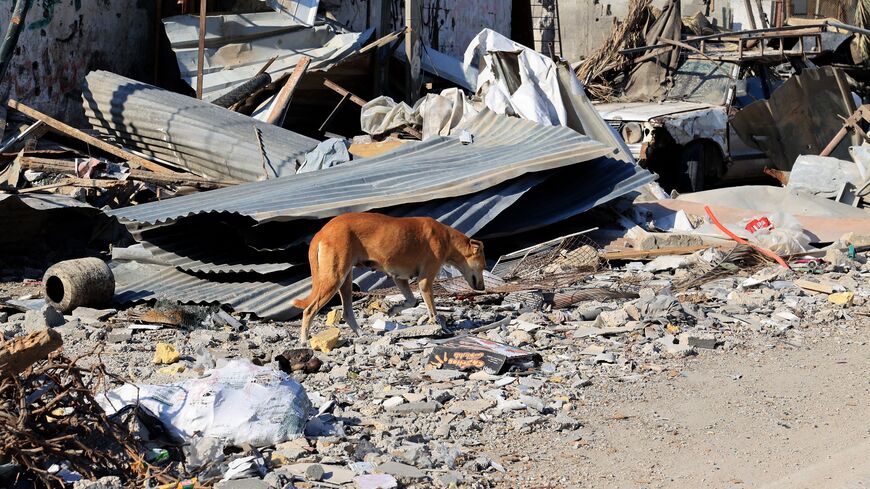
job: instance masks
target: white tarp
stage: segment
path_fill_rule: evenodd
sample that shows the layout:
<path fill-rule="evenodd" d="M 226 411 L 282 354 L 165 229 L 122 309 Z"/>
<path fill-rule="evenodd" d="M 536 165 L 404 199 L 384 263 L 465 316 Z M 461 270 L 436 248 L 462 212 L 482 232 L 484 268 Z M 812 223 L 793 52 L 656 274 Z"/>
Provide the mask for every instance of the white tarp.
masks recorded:
<path fill-rule="evenodd" d="M 311 404 L 302 386 L 282 372 L 269 367 L 257 366 L 246 360 L 236 359 L 217 369 L 211 371 L 207 377 L 163 385 L 139 385 L 127 384 L 108 392 L 99 401 L 104 410 L 110 415 L 129 405 L 139 404 L 158 418 L 172 435 L 188 440 L 195 436 L 218 438 L 236 446 L 246 443 L 256 446 L 276 445 L 303 433 Z"/>
<path fill-rule="evenodd" d="M 457 88 L 444 89 L 440 94 L 428 94 L 412 107 L 403 102 L 397 103 L 389 97 L 381 96 L 369 101 L 361 110 L 361 127 L 364 132 L 374 135 L 382 134 L 408 125 L 422 127 L 423 140 L 436 136 L 448 136 L 452 129 L 471 119 L 479 112 L 465 97 L 463 92 Z"/>
<path fill-rule="evenodd" d="M 472 41 L 465 52 L 464 64 L 467 74 L 477 70 L 476 95 L 484 100 L 487 107 L 499 114 L 514 115 L 546 125 L 568 125 L 567 111 L 562 101 L 556 64 L 548 58 L 490 29 L 484 29 Z M 505 79 L 498 76 L 495 67 L 497 63 L 492 52 L 516 53 L 519 72 L 519 85 L 513 92 Z"/>

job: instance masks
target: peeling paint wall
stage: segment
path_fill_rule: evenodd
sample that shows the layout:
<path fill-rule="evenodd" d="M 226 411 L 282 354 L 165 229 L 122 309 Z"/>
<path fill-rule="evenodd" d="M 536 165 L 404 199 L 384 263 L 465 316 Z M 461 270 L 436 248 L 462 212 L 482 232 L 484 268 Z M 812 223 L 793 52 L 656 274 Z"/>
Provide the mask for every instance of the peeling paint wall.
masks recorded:
<path fill-rule="evenodd" d="M 511 31 L 511 2 L 504 0 L 436 0 L 421 0 L 423 10 L 422 15 L 423 32 L 422 36 L 424 44 L 445 53 L 461 59 L 468 44 L 483 28 L 489 28 L 510 37 Z M 345 0 L 331 9 L 331 14 L 336 20 L 352 30 L 359 31 L 372 26 L 371 18 L 375 3 L 368 0 Z M 404 0 L 389 0 L 391 24 L 394 30 L 404 25 Z"/>
<path fill-rule="evenodd" d="M 9 88 L 9 96 L 63 120 L 78 122 L 83 120 L 80 91 L 85 76 L 90 70 L 105 69 L 127 76 L 147 81 L 153 71 L 154 23 L 154 2 L 145 0 L 34 0 L 9 68 L 7 78 L 0 87 L 4 91 Z M 14 0 L 0 0 L 0 28 L 5 33 L 14 5 Z"/>

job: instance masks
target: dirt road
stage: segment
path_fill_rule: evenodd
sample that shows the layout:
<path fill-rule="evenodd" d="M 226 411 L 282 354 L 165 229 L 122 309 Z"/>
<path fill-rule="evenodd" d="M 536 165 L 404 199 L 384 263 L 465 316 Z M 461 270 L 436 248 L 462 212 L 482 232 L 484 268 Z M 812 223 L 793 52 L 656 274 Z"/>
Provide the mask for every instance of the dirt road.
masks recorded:
<path fill-rule="evenodd" d="M 702 350 L 700 356 L 680 361 L 676 368 L 633 383 L 596 382 L 583 393 L 585 403 L 572 414 L 584 422 L 585 440 L 554 439 L 551 435 L 511 436 L 488 446 L 494 454 L 501 456 L 510 470 L 500 477 L 501 487 L 714 488 L 809 488 L 858 489 L 870 486 L 870 320 L 863 324 L 841 325 L 808 332 L 804 345 L 789 344 L 769 338 L 726 352 Z"/>

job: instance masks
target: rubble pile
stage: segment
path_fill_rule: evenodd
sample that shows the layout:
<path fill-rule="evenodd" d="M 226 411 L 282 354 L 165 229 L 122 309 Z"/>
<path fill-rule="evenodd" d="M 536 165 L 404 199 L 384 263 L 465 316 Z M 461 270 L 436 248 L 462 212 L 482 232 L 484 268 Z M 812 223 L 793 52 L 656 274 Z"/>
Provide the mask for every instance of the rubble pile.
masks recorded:
<path fill-rule="evenodd" d="M 0 117 L 0 390 L 0 487 L 221 489 L 537 487 L 540 480 L 525 471 L 534 449 L 595 450 L 602 421 L 591 408 L 611 405 L 612 396 L 683 376 L 698 357 L 740 356 L 782 345 L 806 349 L 848 328 L 862 328 L 870 314 L 870 164 L 867 1 L 854 18 L 797 19 L 781 1 L 771 19 L 763 9 L 723 27 L 700 12 L 688 16 L 679 1 L 634 0 L 601 45 L 582 61 L 560 58 L 562 22 L 555 2 L 544 10 L 554 32 L 533 31 L 538 51 L 489 27 L 455 36 L 468 42 L 461 60 L 431 48 L 420 35 L 422 18 L 409 1 L 399 26 L 386 2 L 365 3 L 366 28 L 356 32 L 334 19 L 335 2 L 268 1 L 260 8 L 202 1 L 198 18 L 185 0 L 157 15 L 160 53 L 150 83 L 109 71 L 75 72 L 77 121 L 62 121 L 22 100 L 4 100 Z M 309 341 L 300 342 L 301 311 L 322 253 L 313 237 L 332 218 L 353 212 L 376 212 L 395 217 L 429 217 L 451 228 L 454 250 L 437 276 L 386 276 L 384 260 L 357 256 L 340 293 L 347 309 L 330 302 L 315 318 Z M 30 2 L 21 0 L 0 49 L 0 80 L 12 56 L 30 55 L 15 45 Z M 432 284 L 437 316 L 408 293 L 408 281 Z M 438 245 L 420 245 L 440 261 Z M 353 310 L 363 334 L 351 332 Z M 552 488 L 576 483 L 560 477 Z M 613 411 L 611 421 L 631 416 Z"/>

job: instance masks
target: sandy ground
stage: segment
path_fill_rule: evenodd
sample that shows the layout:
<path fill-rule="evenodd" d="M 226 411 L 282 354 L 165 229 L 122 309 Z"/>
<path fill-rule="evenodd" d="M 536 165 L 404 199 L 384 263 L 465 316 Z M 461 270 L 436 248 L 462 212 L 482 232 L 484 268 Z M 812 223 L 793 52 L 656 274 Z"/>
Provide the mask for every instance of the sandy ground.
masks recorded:
<path fill-rule="evenodd" d="M 870 322 L 865 316 L 861 324 L 824 331 L 811 345 L 795 346 L 775 340 L 728 352 L 701 351 L 701 355 L 684 361 L 681 369 L 656 375 L 640 383 L 592 385 L 583 393 L 588 402 L 574 413 L 589 431 L 589 440 L 573 441 L 533 433 L 521 436 L 514 432 L 487 447 L 507 463 L 509 471 L 500 477 L 499 487 L 716 488 L 817 488 L 858 489 L 870 486 Z"/>

